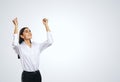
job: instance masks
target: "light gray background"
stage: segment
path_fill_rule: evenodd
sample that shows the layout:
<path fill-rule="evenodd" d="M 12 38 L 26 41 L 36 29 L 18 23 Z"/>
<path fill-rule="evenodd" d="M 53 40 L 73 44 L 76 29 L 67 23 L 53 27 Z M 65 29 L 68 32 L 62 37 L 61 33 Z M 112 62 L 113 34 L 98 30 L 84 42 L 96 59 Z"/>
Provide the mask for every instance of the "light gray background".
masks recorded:
<path fill-rule="evenodd" d="M 11 20 L 15 17 L 18 17 L 19 23 L 19 28 L 24 26 L 28 26 L 32 30 L 33 36 L 33 40 L 37 42 L 43 42 L 46 38 L 45 28 L 44 27 L 41 20 L 45 17 L 49 19 L 49 25 L 52 31 L 54 39 L 54 44 L 43 52 L 40 57 L 40 69 L 42 76 L 44 82 L 120 82 L 120 0 L 0 0 L 0 38 L 1 36 L 0 43 L 0 82 L 20 82 L 22 70 L 20 62 L 17 58 L 17 56 L 13 50 L 11 45 L 12 41 L 12 35 L 14 28 Z"/>

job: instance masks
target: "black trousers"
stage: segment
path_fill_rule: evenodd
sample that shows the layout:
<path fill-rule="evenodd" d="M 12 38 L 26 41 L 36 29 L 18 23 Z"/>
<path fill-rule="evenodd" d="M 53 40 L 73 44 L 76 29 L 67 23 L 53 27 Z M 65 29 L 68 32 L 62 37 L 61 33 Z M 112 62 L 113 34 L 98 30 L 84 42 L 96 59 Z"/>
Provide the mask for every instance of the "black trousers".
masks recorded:
<path fill-rule="evenodd" d="M 30 72 L 24 71 L 22 73 L 22 77 L 21 78 L 22 82 L 42 82 L 42 78 L 39 70 L 38 70 L 34 72 Z"/>

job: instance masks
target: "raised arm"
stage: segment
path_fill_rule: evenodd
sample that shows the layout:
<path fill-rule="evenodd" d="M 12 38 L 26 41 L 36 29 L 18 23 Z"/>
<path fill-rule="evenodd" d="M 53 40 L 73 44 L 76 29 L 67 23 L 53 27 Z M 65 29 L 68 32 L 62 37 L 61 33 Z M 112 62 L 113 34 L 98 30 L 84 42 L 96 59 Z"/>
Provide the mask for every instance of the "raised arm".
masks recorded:
<path fill-rule="evenodd" d="M 18 44 L 18 22 L 17 18 L 13 19 L 12 21 L 14 25 L 14 32 L 13 37 L 13 41 L 12 45 L 15 46 L 19 45 Z"/>
<path fill-rule="evenodd" d="M 44 18 L 43 21 L 44 26 L 45 26 L 47 32 L 51 32 L 51 31 L 48 24 L 48 19 Z"/>
<path fill-rule="evenodd" d="M 14 50 L 15 50 L 16 54 L 18 54 L 18 60 L 20 58 L 19 54 L 18 43 L 18 21 L 16 17 L 13 21 L 12 19 L 13 25 L 14 23 L 14 28 L 13 41 L 12 45 Z"/>
<path fill-rule="evenodd" d="M 50 46 L 53 42 L 53 39 L 51 33 L 51 31 L 48 24 L 48 19 L 44 18 L 43 21 L 43 23 L 46 29 L 47 35 L 47 42 Z"/>
<path fill-rule="evenodd" d="M 47 40 L 42 43 L 41 43 L 40 47 L 41 51 L 42 51 L 48 47 L 52 45 L 53 41 L 53 40 L 52 36 L 51 31 L 48 24 L 48 19 L 44 18 L 43 20 L 43 24 L 44 24 L 47 34 Z"/>
<path fill-rule="evenodd" d="M 14 34 L 18 34 L 18 21 L 16 17 L 13 21 L 14 27 Z"/>

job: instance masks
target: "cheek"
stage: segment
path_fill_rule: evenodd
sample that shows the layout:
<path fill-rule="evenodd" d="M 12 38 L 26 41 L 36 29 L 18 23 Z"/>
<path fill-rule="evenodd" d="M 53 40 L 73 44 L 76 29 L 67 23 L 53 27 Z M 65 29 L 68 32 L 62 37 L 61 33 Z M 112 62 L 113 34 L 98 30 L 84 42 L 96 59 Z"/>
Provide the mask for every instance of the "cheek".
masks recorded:
<path fill-rule="evenodd" d="M 32 38 L 32 33 L 24 33 L 23 36 L 24 34 L 24 38 L 29 39 L 27 38 Z"/>
<path fill-rule="evenodd" d="M 23 33 L 24 38 L 25 37 L 29 35 L 27 33 Z"/>
<path fill-rule="evenodd" d="M 28 38 L 32 38 L 32 33 L 28 33 L 27 36 Z"/>
<path fill-rule="evenodd" d="M 24 33 L 23 36 L 25 40 L 28 36 L 28 33 Z"/>
<path fill-rule="evenodd" d="M 32 33 L 28 34 L 31 36 L 32 36 Z"/>
<path fill-rule="evenodd" d="M 28 36 L 30 38 L 32 38 L 32 33 L 29 33 Z"/>

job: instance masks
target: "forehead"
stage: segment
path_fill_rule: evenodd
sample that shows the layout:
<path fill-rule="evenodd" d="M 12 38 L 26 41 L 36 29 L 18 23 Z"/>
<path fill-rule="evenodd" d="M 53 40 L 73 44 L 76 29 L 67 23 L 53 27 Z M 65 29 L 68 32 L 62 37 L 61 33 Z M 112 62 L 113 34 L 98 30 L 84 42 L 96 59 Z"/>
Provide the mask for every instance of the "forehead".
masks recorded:
<path fill-rule="evenodd" d="M 30 29 L 29 28 L 25 28 L 24 31 L 30 31 Z"/>

